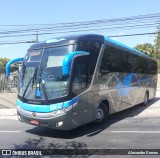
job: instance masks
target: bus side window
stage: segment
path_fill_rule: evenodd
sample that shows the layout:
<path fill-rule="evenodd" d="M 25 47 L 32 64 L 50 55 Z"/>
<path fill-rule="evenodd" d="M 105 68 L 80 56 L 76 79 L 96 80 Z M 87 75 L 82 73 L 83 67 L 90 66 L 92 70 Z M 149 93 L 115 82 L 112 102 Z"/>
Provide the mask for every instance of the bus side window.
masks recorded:
<path fill-rule="evenodd" d="M 131 73 L 132 71 L 131 64 L 130 66 L 129 59 L 129 53 L 121 49 L 117 49 L 117 54 L 116 58 L 117 66 L 117 72 L 127 73 Z"/>
<path fill-rule="evenodd" d="M 73 95 L 77 95 L 81 93 L 85 90 L 86 90 L 87 86 L 88 76 L 87 72 L 87 68 L 86 57 L 79 57 L 75 59 L 74 62 L 73 74 L 72 81 L 72 85 L 73 85 L 72 87 Z"/>
<path fill-rule="evenodd" d="M 114 48 L 110 46 L 106 46 L 104 50 L 104 52 L 100 68 L 100 76 L 102 77 L 107 74 L 110 73 L 115 72 L 116 70 L 116 62 L 115 58 L 116 56 L 116 52 Z"/>
<path fill-rule="evenodd" d="M 85 51 L 90 53 L 89 58 L 88 62 L 87 60 L 88 66 L 88 87 L 90 83 L 91 85 L 91 81 L 93 77 L 93 75 L 97 61 L 100 50 L 102 45 L 102 41 L 97 40 L 93 39 L 84 39 L 80 40 L 77 44 L 76 49 L 76 51 Z"/>

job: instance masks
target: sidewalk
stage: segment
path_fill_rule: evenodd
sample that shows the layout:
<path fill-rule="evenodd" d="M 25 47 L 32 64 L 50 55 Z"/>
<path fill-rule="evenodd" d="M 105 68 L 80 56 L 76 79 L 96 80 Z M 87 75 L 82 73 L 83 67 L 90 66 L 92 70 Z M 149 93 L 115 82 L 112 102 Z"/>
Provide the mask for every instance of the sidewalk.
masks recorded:
<path fill-rule="evenodd" d="M 15 93 L 0 93 L 0 119 L 7 119 L 5 118 L 10 119 L 17 119 L 16 113 L 17 115 L 16 108 L 16 102 L 17 94 Z"/>
<path fill-rule="evenodd" d="M 16 107 L 16 103 L 17 93 L 0 93 L 0 109 L 15 109 Z"/>
<path fill-rule="evenodd" d="M 16 109 L 0 109 L 0 119 L 17 119 L 15 120 L 19 119 L 17 117 L 17 113 Z"/>

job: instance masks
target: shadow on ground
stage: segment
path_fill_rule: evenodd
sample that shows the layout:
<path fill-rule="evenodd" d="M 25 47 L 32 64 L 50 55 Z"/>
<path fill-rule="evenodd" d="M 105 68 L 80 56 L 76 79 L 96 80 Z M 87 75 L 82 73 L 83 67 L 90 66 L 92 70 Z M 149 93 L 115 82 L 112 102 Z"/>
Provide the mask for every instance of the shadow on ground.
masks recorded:
<path fill-rule="evenodd" d="M 25 131 L 30 134 L 36 135 L 36 138 L 32 138 L 28 139 L 22 144 L 16 144 L 14 145 L 14 149 L 35 149 L 33 150 L 40 149 L 63 149 L 66 151 L 69 149 L 73 149 L 73 151 L 77 151 L 74 149 L 86 149 L 86 150 L 83 151 L 86 153 L 87 147 L 86 143 L 78 141 L 78 139 L 74 140 L 71 139 L 73 139 L 84 136 L 88 137 L 92 137 L 98 134 L 109 127 L 110 126 L 122 120 L 127 118 L 131 118 L 139 114 L 152 105 L 152 104 L 157 102 L 160 98 L 156 98 L 152 100 L 151 100 L 148 106 L 142 106 L 141 104 L 131 108 L 110 116 L 110 118 L 106 124 L 98 126 L 92 123 L 89 124 L 75 129 L 70 131 L 62 131 L 50 129 L 39 127 L 34 127 L 31 129 Z M 88 157 L 88 155 L 82 155 L 66 155 L 61 157 L 65 157 L 78 158 L 83 158 Z M 46 141 L 46 137 L 47 137 L 51 138 L 49 142 Z M 15 158 L 20 158 L 23 156 L 15 156 Z M 61 139 L 65 139 L 62 142 Z M 60 157 L 60 155 L 59 155 L 55 157 Z M 28 156 L 24 156 L 22 157 L 26 157 Z M 35 157 L 37 156 L 33 156 L 31 157 Z"/>
<path fill-rule="evenodd" d="M 118 122 L 126 118 L 128 118 L 136 116 L 142 112 L 146 109 L 148 108 L 153 104 L 157 102 L 160 98 L 156 98 L 150 101 L 148 106 L 144 106 L 140 104 L 136 106 L 123 111 L 112 115 L 110 117 L 106 124 L 100 125 L 96 125 L 93 123 L 92 123 L 82 126 L 70 131 L 64 131 L 56 130 L 40 127 L 35 127 L 32 129 L 26 130 L 26 132 L 32 134 L 47 137 L 57 138 L 68 139 L 72 139 L 80 137 L 86 135 L 87 137 L 91 137 L 98 134 L 113 124 Z"/>
<path fill-rule="evenodd" d="M 27 150 L 35 150 L 41 149 L 42 154 L 44 153 L 45 155 L 52 154 L 48 157 L 54 157 L 56 154 L 56 157 L 60 157 L 60 154 L 62 157 L 79 158 L 86 158 L 89 156 L 86 154 L 88 150 L 87 149 L 87 145 L 84 143 L 79 142 L 75 141 L 67 142 L 64 144 L 54 143 L 49 143 L 45 144 L 44 142 L 45 140 L 46 139 L 40 136 L 39 138 L 35 139 L 30 139 L 26 141 L 25 142 L 24 144 L 20 145 L 14 145 L 14 149 L 19 149 L 19 150 L 23 149 L 25 152 L 25 148 L 27 152 Z M 27 156 L 15 155 L 17 156 L 11 156 L 14 158 L 29 157 Z M 85 149 L 80 151 L 82 152 L 80 154 L 78 150 L 78 155 L 76 149 Z M 30 156 L 34 158 L 35 157 L 37 158 L 37 156 L 36 156 Z M 58 150 L 58 151 L 56 150 L 57 148 Z M 42 157 L 40 156 L 38 156 L 38 157 Z M 53 150 L 50 150 L 51 149 Z"/>

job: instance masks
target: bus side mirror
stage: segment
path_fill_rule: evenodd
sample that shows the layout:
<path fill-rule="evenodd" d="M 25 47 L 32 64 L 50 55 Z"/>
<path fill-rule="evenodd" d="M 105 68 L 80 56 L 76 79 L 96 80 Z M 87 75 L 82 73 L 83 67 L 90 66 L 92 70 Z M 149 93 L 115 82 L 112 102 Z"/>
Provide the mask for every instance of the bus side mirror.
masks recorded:
<path fill-rule="evenodd" d="M 13 64 L 17 63 L 22 62 L 24 58 L 17 58 L 10 60 L 6 65 L 6 77 L 8 78 L 10 75 L 10 66 Z"/>
<path fill-rule="evenodd" d="M 89 55 L 90 53 L 89 52 L 81 51 L 75 51 L 77 52 L 72 52 L 65 56 L 65 58 L 64 58 L 62 67 L 63 75 L 67 76 L 68 75 L 70 74 L 72 63 L 74 58 L 79 57 L 77 56 Z"/>

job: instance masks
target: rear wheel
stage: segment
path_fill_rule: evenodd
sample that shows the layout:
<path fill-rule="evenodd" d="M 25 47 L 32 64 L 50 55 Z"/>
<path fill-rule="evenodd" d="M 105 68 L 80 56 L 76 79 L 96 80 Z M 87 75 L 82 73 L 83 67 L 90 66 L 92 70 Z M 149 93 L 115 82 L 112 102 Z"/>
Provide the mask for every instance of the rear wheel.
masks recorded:
<path fill-rule="evenodd" d="M 149 94 L 150 93 L 146 92 L 144 98 L 144 100 L 143 105 L 146 106 L 148 105 L 149 99 Z"/>
<path fill-rule="evenodd" d="M 103 103 L 100 103 L 99 107 L 98 107 L 96 115 L 96 119 L 95 123 L 97 124 L 101 124 L 105 123 L 108 119 L 109 113 L 108 107 L 102 102 Z"/>

